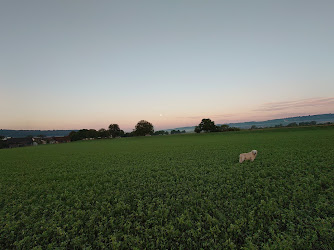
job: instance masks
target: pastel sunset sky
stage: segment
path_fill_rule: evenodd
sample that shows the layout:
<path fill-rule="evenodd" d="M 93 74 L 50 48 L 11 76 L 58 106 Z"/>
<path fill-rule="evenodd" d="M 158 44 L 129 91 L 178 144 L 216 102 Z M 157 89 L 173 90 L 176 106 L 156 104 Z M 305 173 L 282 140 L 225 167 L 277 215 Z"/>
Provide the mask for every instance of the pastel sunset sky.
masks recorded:
<path fill-rule="evenodd" d="M 334 0 L 309 1 L 305 0 L 257 1 L 208 1 L 190 0 L 184 1 L 132 0 L 116 1 L 60 0 L 54 1 L 36 0 L 22 1 L 0 1 L 0 129 L 58 129 L 107 128 L 110 123 L 117 123 L 124 131 L 131 131 L 139 120 L 147 120 L 154 124 L 155 130 L 196 125 L 204 118 L 210 118 L 218 123 L 257 121 L 301 115 L 334 113 Z"/>

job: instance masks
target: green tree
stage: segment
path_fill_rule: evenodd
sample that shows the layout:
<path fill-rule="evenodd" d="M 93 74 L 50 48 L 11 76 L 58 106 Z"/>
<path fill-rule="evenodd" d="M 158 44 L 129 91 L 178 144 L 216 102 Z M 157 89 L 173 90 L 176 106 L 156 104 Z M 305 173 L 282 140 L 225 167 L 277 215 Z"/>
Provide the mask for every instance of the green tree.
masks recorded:
<path fill-rule="evenodd" d="M 0 149 L 7 147 L 6 146 L 6 141 L 3 140 L 5 137 L 1 135 L 0 136 Z"/>
<path fill-rule="evenodd" d="M 218 131 L 217 127 L 214 122 L 215 121 L 211 121 L 211 119 L 207 119 L 209 118 L 205 119 L 202 119 L 201 123 L 196 127 L 195 128 L 195 132 L 198 131 L 200 131 L 196 133 L 198 133 L 202 131 L 207 132 L 216 132 Z"/>
<path fill-rule="evenodd" d="M 0 149 L 8 147 L 7 146 L 7 142 L 2 140 L 1 138 L 0 143 Z"/>
<path fill-rule="evenodd" d="M 102 138 L 105 138 L 110 136 L 110 135 L 109 131 L 103 128 L 102 127 L 99 131 L 98 129 L 98 136 Z"/>
<path fill-rule="evenodd" d="M 290 123 L 286 126 L 289 127 L 296 127 L 299 125 L 295 122 L 291 122 L 293 123 Z"/>
<path fill-rule="evenodd" d="M 223 132 L 229 131 L 229 125 L 224 124 L 220 126 L 220 131 Z"/>
<path fill-rule="evenodd" d="M 241 129 L 237 127 L 230 127 L 229 126 L 228 131 L 240 131 Z"/>
<path fill-rule="evenodd" d="M 195 126 L 194 132 L 199 133 L 201 132 L 201 130 L 199 126 Z"/>
<path fill-rule="evenodd" d="M 78 132 L 74 131 L 71 131 L 69 134 L 70 139 L 71 141 L 75 141 L 80 140 L 80 138 Z"/>
<path fill-rule="evenodd" d="M 90 129 L 88 133 L 88 138 L 97 138 L 98 136 L 98 131 L 97 131 L 94 129 Z"/>
<path fill-rule="evenodd" d="M 125 137 L 131 137 L 135 136 L 134 131 L 130 132 L 128 132 L 123 135 Z"/>
<path fill-rule="evenodd" d="M 138 136 L 144 136 L 150 134 L 150 135 L 154 133 L 154 129 L 153 125 L 149 122 L 144 120 L 140 120 L 135 127 L 134 133 Z"/>
<path fill-rule="evenodd" d="M 154 134 L 155 135 L 168 135 L 168 131 L 160 130 L 159 131 L 155 131 Z"/>
<path fill-rule="evenodd" d="M 98 136 L 98 132 L 94 129 L 89 129 L 91 130 L 86 129 L 82 129 L 78 131 L 71 131 L 69 134 L 70 140 L 73 141 L 81 140 L 87 138 L 97 138 Z"/>
<path fill-rule="evenodd" d="M 121 131 L 118 124 L 110 124 L 109 127 L 109 132 L 113 139 L 114 138 L 115 138 L 121 135 Z"/>
<path fill-rule="evenodd" d="M 186 132 L 184 129 L 183 131 L 177 130 L 173 130 L 172 129 L 171 134 L 179 134 L 186 133 Z"/>

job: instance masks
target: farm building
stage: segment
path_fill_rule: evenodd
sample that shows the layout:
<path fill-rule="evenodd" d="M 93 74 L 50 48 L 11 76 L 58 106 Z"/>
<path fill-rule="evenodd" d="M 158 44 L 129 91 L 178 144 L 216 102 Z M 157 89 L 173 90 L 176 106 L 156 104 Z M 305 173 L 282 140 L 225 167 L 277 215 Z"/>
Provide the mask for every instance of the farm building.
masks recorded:
<path fill-rule="evenodd" d="M 65 136 L 63 137 L 53 137 L 53 139 L 55 142 L 56 143 L 64 143 L 71 142 L 70 138 L 69 136 Z"/>

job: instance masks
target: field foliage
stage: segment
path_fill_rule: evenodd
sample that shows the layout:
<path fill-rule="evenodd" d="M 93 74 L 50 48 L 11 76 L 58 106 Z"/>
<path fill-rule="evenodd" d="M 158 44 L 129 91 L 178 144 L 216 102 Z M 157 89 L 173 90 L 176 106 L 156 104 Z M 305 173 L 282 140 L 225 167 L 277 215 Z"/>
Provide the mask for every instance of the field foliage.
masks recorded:
<path fill-rule="evenodd" d="M 0 248 L 22 248 L 27 249 L 35 247 L 50 248 L 135 248 L 178 248 L 182 249 L 205 248 L 273 248 L 283 249 L 296 248 L 333 249 L 334 227 L 334 127 L 319 128 L 276 129 L 270 130 L 130 138 L 74 142 L 66 144 L 0 150 Z M 258 156 L 254 162 L 238 163 L 238 154 L 258 149 Z"/>

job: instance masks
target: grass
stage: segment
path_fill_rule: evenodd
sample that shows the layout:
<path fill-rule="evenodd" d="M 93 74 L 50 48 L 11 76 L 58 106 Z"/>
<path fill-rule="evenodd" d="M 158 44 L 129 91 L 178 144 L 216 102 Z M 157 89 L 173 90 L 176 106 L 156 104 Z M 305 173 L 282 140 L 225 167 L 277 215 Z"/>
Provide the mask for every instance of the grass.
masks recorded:
<path fill-rule="evenodd" d="M 87 141 L 63 144 L 0 150 L 0 248 L 124 248 L 179 248 L 183 249 L 198 248 L 306 248 L 329 249 L 334 248 L 334 145 L 334 127 L 321 127 L 299 128 L 219 133 L 164 136 Z M 254 162 L 238 163 L 238 154 L 258 149 L 258 156 Z"/>

